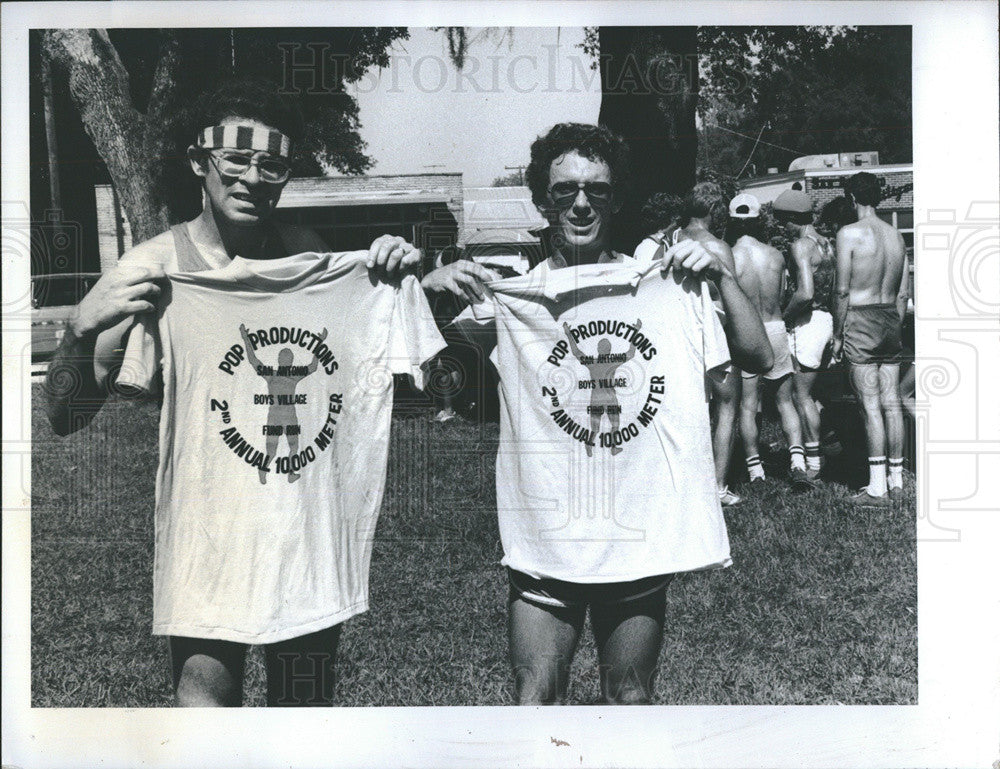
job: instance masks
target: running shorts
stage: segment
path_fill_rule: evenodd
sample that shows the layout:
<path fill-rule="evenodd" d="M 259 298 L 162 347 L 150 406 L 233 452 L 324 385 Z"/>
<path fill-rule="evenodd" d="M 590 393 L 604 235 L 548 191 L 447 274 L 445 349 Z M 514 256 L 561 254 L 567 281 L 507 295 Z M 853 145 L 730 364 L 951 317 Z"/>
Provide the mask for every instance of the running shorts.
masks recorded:
<path fill-rule="evenodd" d="M 900 361 L 902 349 L 901 336 L 901 320 L 895 303 L 884 303 L 854 306 L 849 306 L 845 320 L 843 352 L 847 361 L 853 364 L 888 363 L 896 363 Z"/>
<path fill-rule="evenodd" d="M 827 361 L 824 356 L 833 337 L 833 319 L 831 314 L 823 310 L 814 309 L 809 313 L 805 313 L 797 319 L 791 331 L 788 332 L 788 341 L 792 356 L 800 368 L 811 369 L 821 369 Z"/>
<path fill-rule="evenodd" d="M 672 579 L 672 573 L 644 578 L 633 581 L 606 583 L 577 583 L 548 578 L 536 578 L 514 569 L 508 568 L 511 601 L 518 598 L 540 605 L 561 608 L 572 608 L 595 604 L 620 604 L 646 597 L 666 587 Z"/>

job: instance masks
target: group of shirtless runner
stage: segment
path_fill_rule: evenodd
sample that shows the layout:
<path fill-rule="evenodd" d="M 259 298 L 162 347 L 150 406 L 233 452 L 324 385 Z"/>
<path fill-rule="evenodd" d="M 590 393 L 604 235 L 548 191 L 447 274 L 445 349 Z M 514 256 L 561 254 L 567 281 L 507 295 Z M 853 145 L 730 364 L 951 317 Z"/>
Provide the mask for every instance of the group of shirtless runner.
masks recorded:
<path fill-rule="evenodd" d="M 721 501 L 729 506 L 741 500 L 724 485 L 732 447 L 733 403 L 739 398 L 739 431 L 744 447 L 747 471 L 752 484 L 766 479 L 759 449 L 758 417 L 762 387 L 772 391 L 790 456 L 789 479 L 796 490 L 813 489 L 822 470 L 820 408 L 815 390 L 819 373 L 844 360 L 864 415 L 869 461 L 870 482 L 855 499 L 866 505 L 886 505 L 901 495 L 904 433 L 899 390 L 901 328 L 908 301 L 907 249 L 899 232 L 875 214 L 882 193 L 877 178 L 862 171 L 846 181 L 845 198 L 858 219 L 838 229 L 835 245 L 816 230 L 812 201 L 802 190 L 788 189 L 773 201 L 773 213 L 791 238 L 788 258 L 763 240 L 759 200 L 745 192 L 730 200 L 726 235 L 738 282 L 759 312 L 773 350 L 774 366 L 765 374 L 742 373 L 742 396 L 736 381 L 716 386 L 715 450 Z M 690 222 L 684 229 L 706 240 L 714 239 L 721 251 L 727 244 L 710 232 L 715 223 L 689 210 Z M 694 198 L 720 198 L 708 208 L 721 209 L 721 189 L 708 183 L 696 186 Z M 786 283 L 790 280 L 795 287 L 786 300 Z"/>

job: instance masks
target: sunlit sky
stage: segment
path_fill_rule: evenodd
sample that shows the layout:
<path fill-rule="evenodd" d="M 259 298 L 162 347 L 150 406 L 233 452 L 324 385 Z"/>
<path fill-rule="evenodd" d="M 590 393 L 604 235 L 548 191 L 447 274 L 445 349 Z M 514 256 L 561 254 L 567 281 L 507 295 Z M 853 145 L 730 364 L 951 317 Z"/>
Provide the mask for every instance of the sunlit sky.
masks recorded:
<path fill-rule="evenodd" d="M 531 141 L 556 122 L 596 122 L 600 105 L 600 75 L 589 67 L 592 60 L 578 45 L 583 39 L 583 28 L 469 29 L 471 43 L 461 76 L 450 60 L 445 32 L 411 27 L 409 39 L 397 41 L 392 48 L 393 63 L 385 70 L 371 70 L 352 90 L 360 105 L 361 137 L 368 143 L 367 152 L 376 162 L 372 174 L 395 174 L 462 171 L 464 186 L 488 186 L 496 177 L 510 173 L 504 166 L 526 165 Z"/>

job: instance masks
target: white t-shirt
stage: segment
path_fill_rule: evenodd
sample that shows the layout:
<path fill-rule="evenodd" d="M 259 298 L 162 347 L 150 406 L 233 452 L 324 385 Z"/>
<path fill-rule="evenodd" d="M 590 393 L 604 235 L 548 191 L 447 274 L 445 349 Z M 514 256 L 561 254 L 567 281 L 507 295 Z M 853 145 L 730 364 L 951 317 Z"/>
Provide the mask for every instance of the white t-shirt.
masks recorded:
<path fill-rule="evenodd" d="M 501 377 L 500 442 L 497 459 L 497 504 L 505 564 L 530 575 L 583 583 L 628 581 L 665 573 L 726 566 L 731 563 L 726 529 L 716 489 L 707 398 L 707 371 L 727 364 L 730 352 L 705 281 L 662 274 L 659 263 L 627 259 L 623 262 L 551 270 L 546 262 L 525 276 L 490 283 L 492 300 L 473 307 L 481 324 L 494 314 L 497 344 L 492 356 Z"/>
<path fill-rule="evenodd" d="M 422 387 L 421 364 L 444 346 L 416 278 L 408 275 L 397 286 L 371 280 L 364 264 L 367 252 L 307 253 L 262 262 L 237 258 L 223 269 L 171 274 L 156 317 L 142 316 L 131 330 L 119 383 L 147 390 L 162 364 L 164 386 L 155 512 L 154 633 L 268 644 L 332 626 L 368 608 L 368 574 L 373 536 L 384 487 L 393 393 L 391 373 L 410 373 Z"/>

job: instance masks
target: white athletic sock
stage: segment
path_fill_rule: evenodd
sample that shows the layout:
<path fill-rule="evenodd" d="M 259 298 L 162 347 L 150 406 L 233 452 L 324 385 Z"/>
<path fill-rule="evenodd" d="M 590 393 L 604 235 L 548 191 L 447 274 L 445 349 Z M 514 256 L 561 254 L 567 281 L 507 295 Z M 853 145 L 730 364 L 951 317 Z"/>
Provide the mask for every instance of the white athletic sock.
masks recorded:
<path fill-rule="evenodd" d="M 888 458 L 888 488 L 902 488 L 903 484 L 903 478 L 902 474 L 903 466 L 903 458 Z"/>
<path fill-rule="evenodd" d="M 793 445 L 789 447 L 790 461 L 790 467 L 794 470 L 796 469 L 805 471 L 806 467 L 803 447 L 799 445 Z"/>
<path fill-rule="evenodd" d="M 759 479 L 765 479 L 766 477 L 760 456 L 756 454 L 746 459 L 746 463 L 750 479 L 752 481 Z"/>
<path fill-rule="evenodd" d="M 869 483 L 867 489 L 869 494 L 873 496 L 884 496 L 887 492 L 886 465 L 886 456 L 878 456 L 876 457 L 869 457 Z"/>
<path fill-rule="evenodd" d="M 818 442 L 805 442 L 806 466 L 808 470 L 819 471 L 821 468 L 821 460 L 820 447 Z"/>

